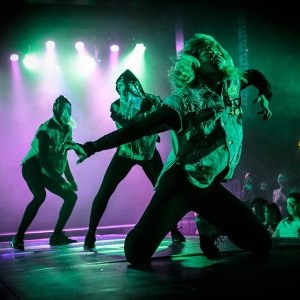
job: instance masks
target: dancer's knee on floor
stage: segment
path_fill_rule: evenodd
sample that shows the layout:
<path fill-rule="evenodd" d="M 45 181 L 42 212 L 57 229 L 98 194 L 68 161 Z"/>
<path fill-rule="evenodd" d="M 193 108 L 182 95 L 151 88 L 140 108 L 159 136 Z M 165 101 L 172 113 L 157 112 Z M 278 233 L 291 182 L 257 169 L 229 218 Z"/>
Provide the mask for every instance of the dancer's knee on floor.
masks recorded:
<path fill-rule="evenodd" d="M 138 264 L 146 262 L 150 260 L 152 255 L 147 248 L 147 246 L 141 241 L 136 238 L 134 230 L 133 230 L 128 233 L 128 234 L 125 240 L 124 247 L 125 256 L 127 261 L 132 264 Z"/>

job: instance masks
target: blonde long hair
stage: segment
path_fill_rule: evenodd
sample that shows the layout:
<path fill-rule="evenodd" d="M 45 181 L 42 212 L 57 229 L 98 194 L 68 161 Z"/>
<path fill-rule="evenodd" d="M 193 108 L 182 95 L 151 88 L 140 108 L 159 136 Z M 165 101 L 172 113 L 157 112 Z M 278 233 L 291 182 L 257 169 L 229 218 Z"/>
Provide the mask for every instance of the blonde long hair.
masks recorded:
<path fill-rule="evenodd" d="M 220 44 L 216 39 L 209 35 L 198 33 L 194 35 L 194 37 L 187 41 L 183 49 L 179 52 L 177 57 L 175 60 L 173 59 L 174 64 L 170 69 L 168 73 L 170 83 L 172 89 L 190 87 L 202 80 L 201 79 L 201 64 L 199 58 L 204 51 L 215 48 L 221 53 L 225 60 L 224 65 L 222 69 L 223 77 L 223 81 L 227 80 L 238 79 L 246 81 L 243 75 L 244 72 L 240 69 L 234 66 L 233 60 L 229 54 Z"/>

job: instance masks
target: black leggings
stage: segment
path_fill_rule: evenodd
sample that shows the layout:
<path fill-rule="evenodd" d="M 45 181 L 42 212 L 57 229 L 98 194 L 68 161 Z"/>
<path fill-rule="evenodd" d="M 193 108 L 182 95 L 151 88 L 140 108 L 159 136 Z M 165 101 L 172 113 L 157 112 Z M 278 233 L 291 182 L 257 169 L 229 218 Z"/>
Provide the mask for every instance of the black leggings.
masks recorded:
<path fill-rule="evenodd" d="M 152 160 L 142 161 L 134 160 L 126 158 L 120 156 L 116 153 L 113 157 L 105 173 L 103 180 L 99 189 L 93 201 L 90 215 L 89 228 L 89 234 L 95 234 L 98 225 L 104 213 L 108 203 L 111 196 L 114 192 L 121 181 L 125 178 L 134 165 L 140 165 L 151 182 L 153 186 L 156 184 L 157 179 L 161 172 L 163 164 L 159 151 L 155 150 Z"/>
<path fill-rule="evenodd" d="M 173 165 L 162 177 L 155 193 L 141 218 L 132 231 L 130 231 L 125 240 L 125 251 L 126 259 L 132 264 L 143 262 L 150 259 L 170 229 L 190 211 L 196 212 L 206 219 L 227 235 L 234 244 L 243 249 L 258 253 L 265 253 L 269 251 L 271 247 L 271 238 L 268 232 L 249 209 L 236 197 L 218 182 L 213 183 L 209 188 L 201 189 L 189 183 L 182 168 L 177 165 Z"/>
<path fill-rule="evenodd" d="M 37 158 L 31 158 L 23 164 L 22 169 L 22 174 L 29 188 L 33 195 L 32 201 L 28 204 L 26 208 L 20 225 L 17 234 L 20 236 L 24 236 L 24 232 L 25 233 L 35 217 L 39 209 L 46 198 L 46 189 L 57 195 L 62 198 L 64 202 L 60 210 L 58 220 L 55 227 L 54 232 L 60 232 L 62 231 L 72 212 L 76 202 L 77 196 L 75 192 L 71 190 L 64 190 L 57 182 L 46 176 L 42 174 L 40 164 Z"/>

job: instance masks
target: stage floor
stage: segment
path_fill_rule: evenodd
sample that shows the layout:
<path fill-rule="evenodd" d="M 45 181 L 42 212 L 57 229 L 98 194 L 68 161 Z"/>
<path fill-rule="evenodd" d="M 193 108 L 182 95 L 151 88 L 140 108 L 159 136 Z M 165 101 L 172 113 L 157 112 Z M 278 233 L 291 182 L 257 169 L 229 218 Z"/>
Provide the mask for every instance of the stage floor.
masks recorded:
<path fill-rule="evenodd" d="M 218 260 L 210 260 L 204 257 L 199 247 L 198 236 L 187 236 L 187 241 L 182 245 L 172 245 L 169 236 L 161 243 L 160 247 L 153 257 L 150 265 L 145 266 L 133 267 L 125 260 L 123 248 L 125 235 L 109 234 L 98 236 L 96 252 L 83 251 L 83 236 L 71 236 L 79 242 L 66 246 L 59 246 L 53 247 L 48 245 L 48 239 L 37 239 L 25 240 L 25 252 L 11 249 L 8 241 L 0 242 L 0 277 L 1 299 L 104 299 L 168 299 L 172 297 L 179 299 L 214 299 L 220 297 L 235 299 L 261 299 L 270 297 L 277 299 L 299 294 L 300 252 L 300 239 L 296 238 L 290 239 L 274 240 L 274 246 L 269 255 L 262 257 L 237 249 L 225 236 L 219 246 L 223 254 Z"/>

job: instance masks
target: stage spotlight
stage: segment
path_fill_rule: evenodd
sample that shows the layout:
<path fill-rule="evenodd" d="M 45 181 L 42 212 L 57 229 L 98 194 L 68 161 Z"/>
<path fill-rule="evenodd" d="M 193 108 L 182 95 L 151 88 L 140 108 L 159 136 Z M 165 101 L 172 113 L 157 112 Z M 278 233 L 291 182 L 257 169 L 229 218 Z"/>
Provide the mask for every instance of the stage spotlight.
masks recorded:
<path fill-rule="evenodd" d="M 137 43 L 135 46 L 134 51 L 141 53 L 145 52 L 146 48 L 143 43 Z"/>
<path fill-rule="evenodd" d="M 13 54 L 10 56 L 10 60 L 13 61 L 18 61 L 19 57 L 19 55 L 17 54 Z"/>
<path fill-rule="evenodd" d="M 25 56 L 23 60 L 23 64 L 24 62 L 25 67 L 31 70 L 36 70 L 39 64 L 39 61 L 37 56 L 33 54 L 29 54 L 25 55 Z"/>
<path fill-rule="evenodd" d="M 55 42 L 53 41 L 47 41 L 46 44 L 46 48 L 50 50 L 50 49 L 54 49 L 55 47 Z"/>
<path fill-rule="evenodd" d="M 113 52 L 118 52 L 119 50 L 119 46 L 115 44 L 114 44 L 110 46 L 110 51 Z"/>
<path fill-rule="evenodd" d="M 83 51 L 85 47 L 83 42 L 79 41 L 75 43 L 75 48 L 79 51 Z"/>
<path fill-rule="evenodd" d="M 144 56 L 146 48 L 143 43 L 135 43 L 135 45 L 131 52 L 124 58 L 122 62 L 125 67 L 131 70 L 136 74 L 138 75 L 142 75 L 144 71 L 144 65 L 145 63 Z"/>

